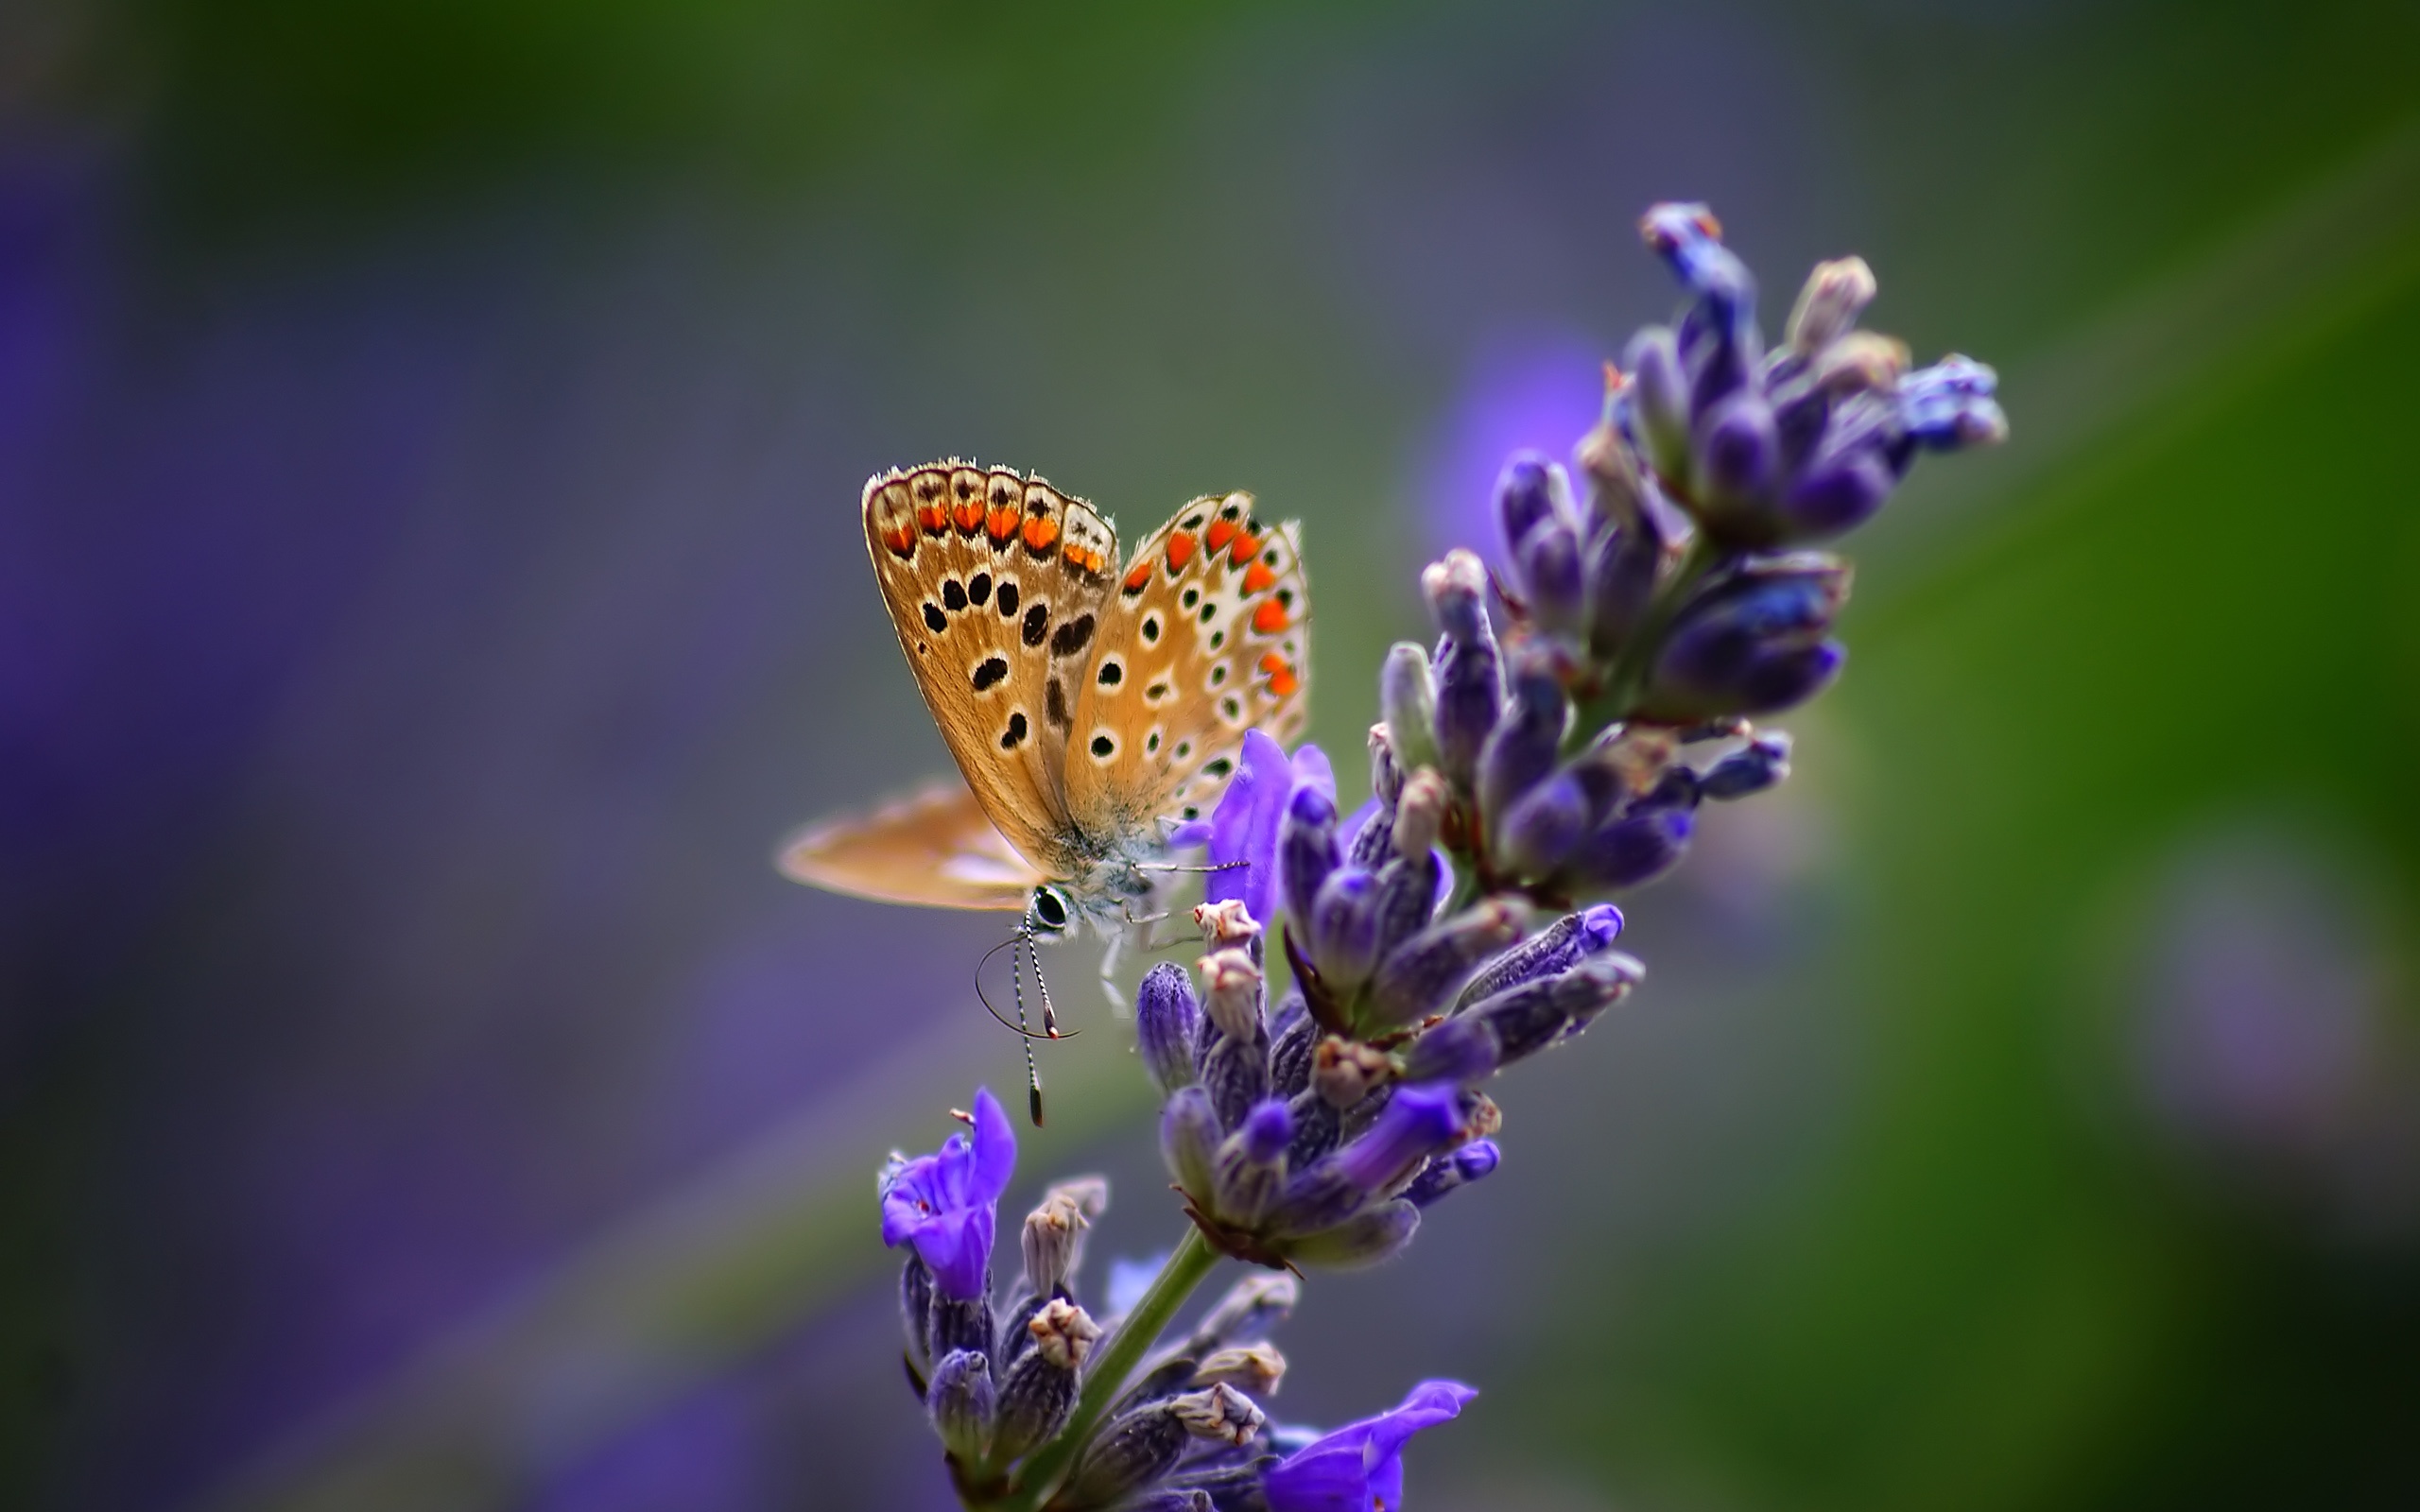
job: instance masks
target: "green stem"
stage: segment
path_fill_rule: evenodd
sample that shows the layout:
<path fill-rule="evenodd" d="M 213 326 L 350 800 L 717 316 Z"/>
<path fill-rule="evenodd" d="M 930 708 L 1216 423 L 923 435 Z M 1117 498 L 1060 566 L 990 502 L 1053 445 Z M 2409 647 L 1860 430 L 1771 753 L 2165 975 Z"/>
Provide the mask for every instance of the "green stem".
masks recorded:
<path fill-rule="evenodd" d="M 1069 1471 L 1142 1359 L 1156 1343 L 1181 1307 L 1221 1259 L 1196 1228 L 1189 1227 L 1139 1303 L 1119 1325 L 1088 1373 L 1070 1418 L 1057 1436 L 1028 1459 L 1016 1475 L 1013 1491 L 992 1506 L 998 1512 L 1032 1512 Z"/>

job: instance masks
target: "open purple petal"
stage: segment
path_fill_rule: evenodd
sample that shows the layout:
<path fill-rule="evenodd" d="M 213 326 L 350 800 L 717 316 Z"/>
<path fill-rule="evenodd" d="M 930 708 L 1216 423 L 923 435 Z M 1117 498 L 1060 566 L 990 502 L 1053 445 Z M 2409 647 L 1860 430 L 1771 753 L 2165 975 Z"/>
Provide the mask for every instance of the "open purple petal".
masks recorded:
<path fill-rule="evenodd" d="M 1417 1432 L 1454 1418 L 1477 1393 L 1473 1388 L 1452 1381 L 1433 1380 L 1420 1383 L 1395 1409 L 1329 1433 L 1264 1473 L 1263 1487 L 1271 1512 L 1395 1512 L 1403 1505 L 1401 1451 Z"/>
<path fill-rule="evenodd" d="M 978 1088 L 974 1105 L 973 1157 L 968 1194 L 972 1200 L 987 1204 L 996 1203 L 1012 1178 L 1017 1152 L 1013 1126 L 990 1091 Z"/>

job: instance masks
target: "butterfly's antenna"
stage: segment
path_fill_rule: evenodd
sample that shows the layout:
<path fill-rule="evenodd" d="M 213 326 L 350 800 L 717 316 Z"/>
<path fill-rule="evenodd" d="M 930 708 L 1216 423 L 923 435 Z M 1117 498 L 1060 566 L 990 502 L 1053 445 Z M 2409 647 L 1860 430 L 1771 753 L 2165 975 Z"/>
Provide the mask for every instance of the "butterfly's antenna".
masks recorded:
<path fill-rule="evenodd" d="M 1042 1127 L 1044 1121 L 1043 1094 L 1032 1047 L 1033 1036 L 1028 1027 L 1022 996 L 1023 953 L 1011 950 L 1012 989 L 1014 993 L 1017 1018 L 1016 1026 L 1028 1074 L 1029 1116 L 1035 1127 Z M 1011 946 L 1030 943 L 1027 930 L 1022 925 L 1007 943 Z"/>
<path fill-rule="evenodd" d="M 1058 1026 L 1043 971 L 1038 948 L 1029 930 L 1023 935 L 1028 953 L 1030 956 L 1039 994 L 1041 998 L 1045 1038 L 1054 1039 L 1072 1038 L 1072 1035 L 1063 1035 Z"/>
<path fill-rule="evenodd" d="M 1168 863 L 1134 863 L 1136 870 L 1180 873 L 1212 873 L 1249 868 L 1252 863 L 1248 860 L 1236 860 L 1231 862 L 1199 866 Z"/>
<path fill-rule="evenodd" d="M 1041 1039 L 1052 1037 L 1031 1029 L 1020 1022 L 1012 1022 L 992 1004 L 983 988 L 980 976 L 983 967 L 1001 951 L 1018 943 L 1018 937 L 1013 936 L 989 950 L 978 962 L 976 973 L 975 986 L 978 999 L 994 1019 L 1004 1027 L 1027 1040 Z M 1061 1035 L 1056 1038 L 1073 1039 L 1080 1030 Z M 1021 994 L 1018 1007 L 1022 1021 Z"/>

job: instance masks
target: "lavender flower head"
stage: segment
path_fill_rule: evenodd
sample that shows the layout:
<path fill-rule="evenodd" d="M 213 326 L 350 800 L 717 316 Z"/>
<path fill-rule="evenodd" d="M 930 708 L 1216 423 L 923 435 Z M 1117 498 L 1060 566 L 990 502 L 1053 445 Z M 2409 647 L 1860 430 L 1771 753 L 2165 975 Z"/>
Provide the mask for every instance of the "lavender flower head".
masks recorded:
<path fill-rule="evenodd" d="M 887 1247 L 911 1244 L 942 1296 L 964 1300 L 981 1295 L 987 1283 L 995 1233 L 995 1207 L 1013 1174 L 1017 1143 L 1010 1121 L 988 1089 L 977 1089 L 969 1131 L 952 1134 L 934 1154 L 909 1159 L 894 1154 L 881 1174 L 882 1238 Z"/>

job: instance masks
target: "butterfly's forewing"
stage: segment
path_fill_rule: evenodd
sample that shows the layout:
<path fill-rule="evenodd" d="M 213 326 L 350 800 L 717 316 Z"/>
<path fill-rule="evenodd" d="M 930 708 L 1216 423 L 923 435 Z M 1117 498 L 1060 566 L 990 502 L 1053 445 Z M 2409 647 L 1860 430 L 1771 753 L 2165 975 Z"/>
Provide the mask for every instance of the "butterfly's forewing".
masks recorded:
<path fill-rule="evenodd" d="M 950 781 L 928 787 L 865 816 L 817 824 L 786 839 L 777 856 L 777 868 L 790 879 L 836 891 L 886 902 L 953 908 L 1013 911 L 1023 909 L 1040 875 L 1001 837 L 965 785 Z"/>
<path fill-rule="evenodd" d="M 1161 816 L 1192 818 L 1209 804 L 1233 770 L 1243 734 L 1255 726 L 1290 746 L 1307 722 L 1308 592 L 1298 553 L 1299 525 L 1266 526 L 1254 518 L 1249 493 L 1195 499 L 1137 547 L 1100 613 L 1098 644 L 1077 704 L 1065 771 L 1066 803 L 1075 823 L 1090 830 L 1146 828 Z"/>
<path fill-rule="evenodd" d="M 879 588 L 918 685 L 977 802 L 994 827 L 1038 871 L 1053 877 L 1066 874 L 1067 815 L 1062 773 L 1081 673 L 1093 653 L 1100 607 L 1111 592 L 1117 564 L 1115 533 L 1090 506 L 1009 470 L 942 462 L 878 476 L 868 482 L 862 506 L 865 532 Z"/>

